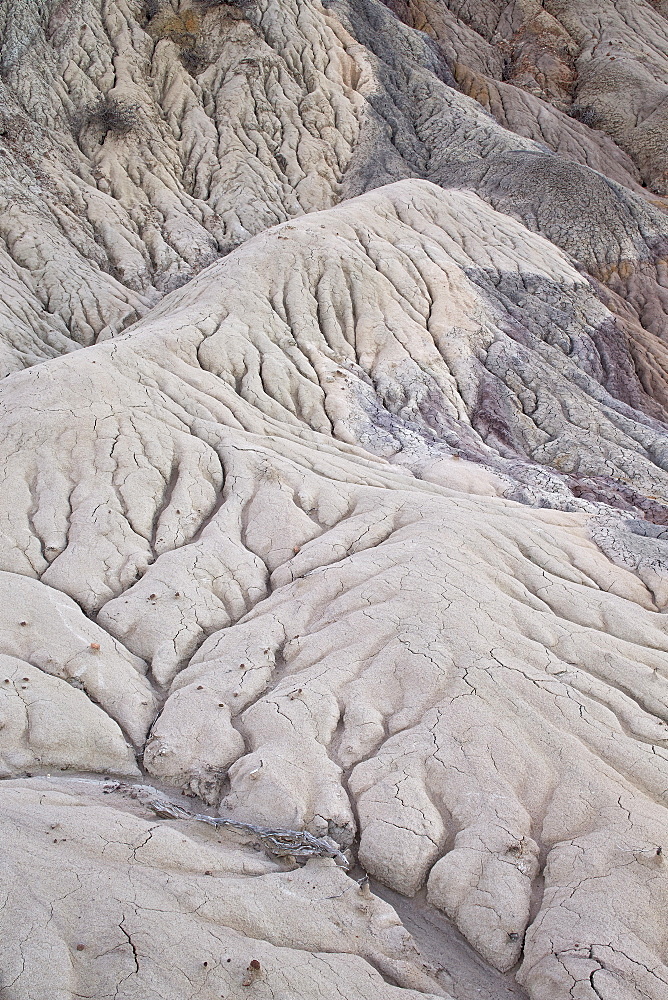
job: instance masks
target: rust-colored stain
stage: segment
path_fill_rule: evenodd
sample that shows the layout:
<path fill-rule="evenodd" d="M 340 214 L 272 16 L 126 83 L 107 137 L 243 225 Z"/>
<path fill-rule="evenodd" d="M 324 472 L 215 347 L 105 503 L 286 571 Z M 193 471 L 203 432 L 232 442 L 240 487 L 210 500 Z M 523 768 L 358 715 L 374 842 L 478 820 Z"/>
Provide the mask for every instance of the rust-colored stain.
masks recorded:
<path fill-rule="evenodd" d="M 597 268 L 592 267 L 590 273 L 599 280 L 606 284 L 616 277 L 621 278 L 625 280 L 630 278 L 638 269 L 637 263 L 631 260 L 622 260 L 617 263 Z"/>
<path fill-rule="evenodd" d="M 201 25 L 201 18 L 199 14 L 191 9 L 178 14 L 172 14 L 155 18 L 151 23 L 148 30 L 152 37 L 159 39 L 167 38 L 182 46 L 191 46 L 195 40 Z"/>
<path fill-rule="evenodd" d="M 464 64 L 460 62 L 456 62 L 451 68 L 456 82 L 463 93 L 475 100 L 488 110 L 491 102 L 489 83 L 487 79 Z"/>

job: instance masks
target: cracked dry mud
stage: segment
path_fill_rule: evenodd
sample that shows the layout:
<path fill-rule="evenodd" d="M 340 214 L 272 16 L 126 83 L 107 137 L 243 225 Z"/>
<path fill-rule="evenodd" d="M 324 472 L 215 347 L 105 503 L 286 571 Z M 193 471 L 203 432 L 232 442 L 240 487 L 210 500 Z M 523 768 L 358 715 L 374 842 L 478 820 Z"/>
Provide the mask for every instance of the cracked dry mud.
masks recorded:
<path fill-rule="evenodd" d="M 418 1000 L 666 1000 L 668 991 L 668 3 L 651 0 L 0 0 L 0 466 L 0 1000 L 241 1000 Z"/>

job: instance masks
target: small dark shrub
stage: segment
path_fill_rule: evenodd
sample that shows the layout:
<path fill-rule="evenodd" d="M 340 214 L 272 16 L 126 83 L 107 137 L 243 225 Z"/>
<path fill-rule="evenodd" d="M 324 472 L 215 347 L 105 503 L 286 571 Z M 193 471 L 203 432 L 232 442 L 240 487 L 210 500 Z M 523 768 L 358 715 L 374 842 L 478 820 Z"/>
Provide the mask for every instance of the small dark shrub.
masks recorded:
<path fill-rule="evenodd" d="M 185 69 L 193 76 L 198 75 L 208 65 L 207 60 L 196 51 L 189 49 L 184 49 L 180 54 L 180 60 Z"/>
<path fill-rule="evenodd" d="M 573 105 L 568 112 L 569 116 L 583 124 L 591 128 L 596 128 L 600 120 L 600 114 L 591 106 L 587 106 Z"/>
<path fill-rule="evenodd" d="M 98 128 L 106 134 L 110 131 L 118 135 L 128 134 L 140 124 L 139 105 L 130 103 L 108 95 L 103 95 L 88 111 L 86 124 Z"/>
<path fill-rule="evenodd" d="M 230 6 L 244 9 L 252 6 L 254 0 L 193 0 L 196 9 L 207 10 L 217 7 Z"/>

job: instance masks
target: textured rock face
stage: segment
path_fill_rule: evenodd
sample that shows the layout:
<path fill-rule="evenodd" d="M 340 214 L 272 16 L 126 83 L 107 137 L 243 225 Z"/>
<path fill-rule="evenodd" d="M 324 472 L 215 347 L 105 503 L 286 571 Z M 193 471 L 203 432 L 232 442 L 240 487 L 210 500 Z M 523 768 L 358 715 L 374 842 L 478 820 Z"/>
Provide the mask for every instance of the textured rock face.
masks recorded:
<path fill-rule="evenodd" d="M 668 994 L 668 627 L 668 271 L 665 122 L 668 63 L 667 5 L 623 0 L 391 0 L 250 0 L 233 4 L 201 0 L 1 2 L 0 408 L 0 787 L 2 830 L 1 1000 L 302 998 L 663 1000 Z M 348 853 L 348 870 L 325 847 L 302 867 L 293 860 L 301 830 Z M 413 939 L 381 892 L 396 900 Z M 190 814 L 230 821 L 213 828 Z M 163 806 L 139 786 L 157 785 Z"/>

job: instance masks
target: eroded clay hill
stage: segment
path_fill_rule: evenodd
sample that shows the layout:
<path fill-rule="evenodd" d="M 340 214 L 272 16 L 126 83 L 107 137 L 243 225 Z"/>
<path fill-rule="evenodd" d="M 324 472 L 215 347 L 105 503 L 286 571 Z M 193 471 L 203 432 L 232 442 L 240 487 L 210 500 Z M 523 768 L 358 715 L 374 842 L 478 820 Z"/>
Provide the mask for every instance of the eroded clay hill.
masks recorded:
<path fill-rule="evenodd" d="M 239 1000 L 397 1000 L 439 996 L 459 1000 L 664 1000 L 668 993 L 668 182 L 668 11 L 665 3 L 617 0 L 214 2 L 210 0 L 8 0 L 0 5 L 1 322 L 0 490 L 0 997 L 4 1000 Z"/>

